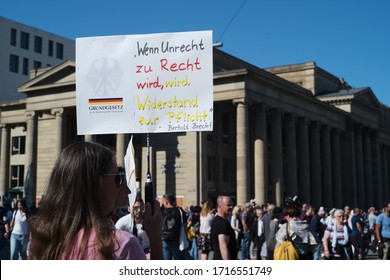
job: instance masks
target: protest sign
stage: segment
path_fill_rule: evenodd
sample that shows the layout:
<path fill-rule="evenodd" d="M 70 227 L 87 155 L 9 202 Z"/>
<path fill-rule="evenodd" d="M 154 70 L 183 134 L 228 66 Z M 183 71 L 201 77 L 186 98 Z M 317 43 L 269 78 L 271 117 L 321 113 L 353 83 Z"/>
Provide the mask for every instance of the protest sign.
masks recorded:
<path fill-rule="evenodd" d="M 207 31 L 190 32 L 92 37 L 76 39 L 76 94 L 78 134 L 144 133 L 198 131 L 211 131 L 213 127 L 213 85 L 212 52 L 212 31 Z"/>

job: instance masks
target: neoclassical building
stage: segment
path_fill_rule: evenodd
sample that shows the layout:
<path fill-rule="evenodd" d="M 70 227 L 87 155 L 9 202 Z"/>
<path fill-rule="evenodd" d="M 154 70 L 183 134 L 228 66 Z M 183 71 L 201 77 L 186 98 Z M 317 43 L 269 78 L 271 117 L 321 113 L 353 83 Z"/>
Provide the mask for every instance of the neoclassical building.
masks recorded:
<path fill-rule="evenodd" d="M 380 206 L 390 199 L 390 111 L 388 107 L 380 103 L 370 88 L 353 88 L 344 81 L 319 67 L 313 62 L 263 69 L 259 68 L 219 50 L 214 49 L 214 130 L 210 132 L 187 132 L 150 134 L 152 174 L 157 196 L 161 197 L 167 193 L 176 194 L 179 204 L 187 206 L 198 204 L 204 199 L 210 199 L 220 194 L 231 195 L 239 205 L 255 198 L 258 204 L 272 202 L 281 205 L 287 195 L 299 195 L 301 199 L 316 206 L 340 207 L 346 204 L 359 207 Z M 66 61 L 56 66 L 44 68 L 32 73 L 29 81 L 17 88 L 28 97 L 12 103 L 1 103 L 0 195 L 9 192 L 22 197 L 27 173 L 31 179 L 31 189 L 33 200 L 39 201 L 45 191 L 45 184 L 53 164 L 64 147 L 75 141 L 94 141 L 107 145 L 116 151 L 118 164 L 123 165 L 123 158 L 131 134 L 105 135 L 77 135 L 76 122 L 75 61 Z M 137 180 L 141 189 L 145 182 L 146 166 L 146 135 L 136 133 L 133 140 L 135 149 Z"/>

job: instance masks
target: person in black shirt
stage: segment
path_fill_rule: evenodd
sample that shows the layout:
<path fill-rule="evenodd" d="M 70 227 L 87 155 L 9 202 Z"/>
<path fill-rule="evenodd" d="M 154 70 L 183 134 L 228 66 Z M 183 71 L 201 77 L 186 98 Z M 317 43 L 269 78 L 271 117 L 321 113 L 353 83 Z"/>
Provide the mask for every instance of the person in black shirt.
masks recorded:
<path fill-rule="evenodd" d="M 176 197 L 171 194 L 166 194 L 164 197 L 164 208 L 162 211 L 163 221 L 162 236 L 163 248 L 163 252 L 164 260 L 182 260 L 186 259 L 188 254 L 187 250 L 180 250 L 179 242 L 180 234 L 180 228 L 182 225 L 187 223 L 187 216 L 185 212 L 181 207 L 177 207 L 176 202 Z"/>
<path fill-rule="evenodd" d="M 233 205 L 231 198 L 227 196 L 219 196 L 217 199 L 217 213 L 211 226 L 211 236 L 213 247 L 214 255 L 212 260 L 233 260 L 237 259 L 237 244 L 234 231 L 227 219 L 232 213 Z"/>

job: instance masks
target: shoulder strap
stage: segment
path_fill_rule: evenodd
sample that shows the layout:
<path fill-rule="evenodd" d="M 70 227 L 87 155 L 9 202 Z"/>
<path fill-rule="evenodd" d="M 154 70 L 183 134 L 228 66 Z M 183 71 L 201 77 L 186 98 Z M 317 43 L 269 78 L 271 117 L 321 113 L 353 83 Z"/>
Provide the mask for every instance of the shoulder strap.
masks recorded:
<path fill-rule="evenodd" d="M 286 227 L 286 240 L 291 241 L 291 236 L 290 238 L 288 227 L 289 229 L 289 222 L 287 222 Z"/>
<path fill-rule="evenodd" d="M 138 231 L 135 219 L 134 217 L 133 222 L 133 227 L 132 234 L 137 237 L 138 235 Z"/>
<path fill-rule="evenodd" d="M 18 211 L 20 210 L 15 210 L 13 213 L 12 218 L 10 224 L 10 228 L 12 231 L 15 223 L 15 219 L 17 211 Z"/>
<path fill-rule="evenodd" d="M 183 224 L 183 215 L 182 211 L 180 207 L 178 207 L 179 213 L 180 211 L 181 220 L 181 224 Z"/>

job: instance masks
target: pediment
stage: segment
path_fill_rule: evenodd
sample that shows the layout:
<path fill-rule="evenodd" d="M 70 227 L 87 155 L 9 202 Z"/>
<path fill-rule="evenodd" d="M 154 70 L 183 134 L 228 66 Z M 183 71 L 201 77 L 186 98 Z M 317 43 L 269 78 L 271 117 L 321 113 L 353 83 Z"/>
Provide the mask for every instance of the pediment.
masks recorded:
<path fill-rule="evenodd" d="M 50 68 L 45 68 L 38 70 L 36 76 L 30 79 L 30 80 L 18 87 L 18 91 L 24 93 L 28 95 L 36 91 L 42 91 L 42 90 L 55 88 L 73 85 L 75 85 L 75 62 L 69 60 Z"/>
<path fill-rule="evenodd" d="M 366 105 L 370 105 L 373 107 L 380 108 L 380 103 L 370 88 L 365 88 L 364 90 L 358 93 L 355 97 L 355 98 L 357 101 L 365 103 Z"/>
<path fill-rule="evenodd" d="M 353 105 L 354 104 L 358 104 L 362 105 L 366 107 L 372 107 L 370 108 L 380 109 L 380 103 L 372 91 L 370 87 L 363 87 L 365 88 L 360 88 L 344 89 L 337 92 L 327 94 L 319 96 L 318 95 L 318 99 L 327 103 L 334 104 L 334 105 L 342 103 L 347 103 Z"/>

